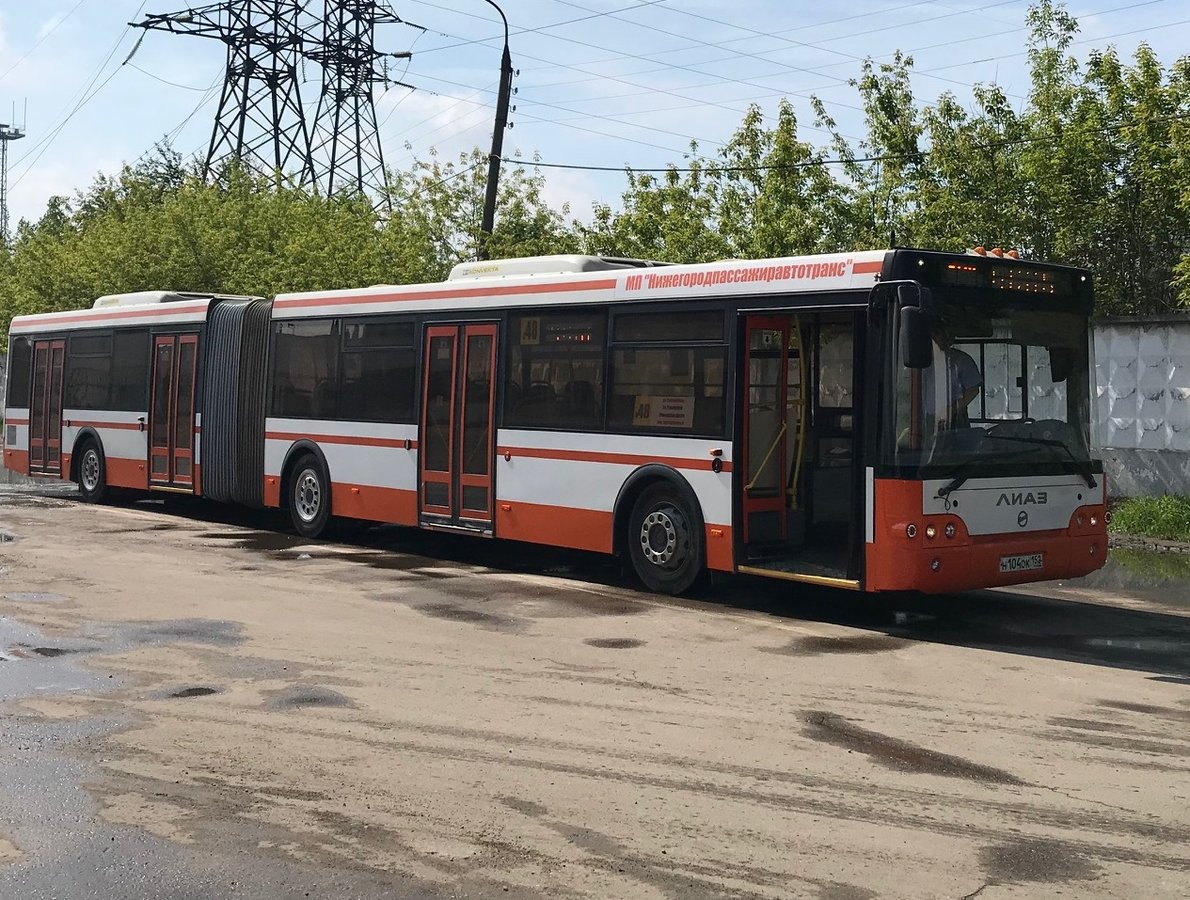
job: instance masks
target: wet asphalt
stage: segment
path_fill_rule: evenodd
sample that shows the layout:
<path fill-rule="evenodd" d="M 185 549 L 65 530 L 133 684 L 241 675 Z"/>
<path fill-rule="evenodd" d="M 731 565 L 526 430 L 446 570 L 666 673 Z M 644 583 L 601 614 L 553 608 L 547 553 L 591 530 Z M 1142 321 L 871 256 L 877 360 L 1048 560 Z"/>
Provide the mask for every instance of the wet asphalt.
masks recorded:
<path fill-rule="evenodd" d="M 45 634 L 27 623 L 0 616 L 0 760 L 0 836 L 8 835 L 24 854 L 19 862 L 0 867 L 0 900 L 67 898 L 202 900 L 209 898 L 408 897 L 489 896 L 484 889 L 447 890 L 403 876 L 263 856 L 238 843 L 234 829 L 199 846 L 174 842 L 102 820 L 85 786 L 96 775 L 87 748 L 126 725 L 120 718 L 48 719 L 20 712 L 14 701 L 76 693 L 95 695 L 126 687 L 120 676 L 86 664 L 90 654 L 179 641 L 215 647 L 234 645 L 240 638 L 236 624 L 201 620 L 101 625 L 67 638 Z M 948 596 L 868 597 L 813 587 L 792 594 L 783 583 L 747 578 L 715 578 L 691 598 L 660 602 L 709 610 L 744 611 L 795 621 L 822 622 L 855 630 L 843 637 L 798 636 L 770 652 L 796 654 L 873 654 L 916 643 L 933 643 L 1135 672 L 1156 682 L 1190 685 L 1190 555 L 1127 549 L 1114 551 L 1105 568 L 1083 580 Z M 442 565 L 465 564 L 632 589 L 633 579 L 618 562 L 599 556 L 383 527 L 351 529 L 337 536 L 335 559 L 380 570 L 417 572 L 431 579 Z M 285 520 L 273 514 L 238 511 L 199 502 L 137 503 L 161 515 L 149 530 L 211 523 L 201 537 L 274 560 L 310 558 L 310 544 L 286 532 Z M 829 713 L 807 718 L 805 728 L 823 743 L 946 774 L 968 763 L 937 753 L 930 759 Z M 66 491 L 0 489 L 0 511 L 19 522 L 21 510 L 64 507 L 76 502 Z M 423 614 L 497 629 L 514 628 L 515 622 L 446 602 L 421 607 Z M 985 863 L 1010 881 L 1049 851 L 1025 843 Z M 341 705 L 349 701 L 332 689 L 299 687 L 271 699 L 276 705 Z M 27 608 L 66 602 L 60 594 L 26 591 L 6 595 Z M 162 689 L 162 697 L 198 698 L 218 691 L 218 686 L 180 684 Z M 959 771 L 958 775 L 1011 785 L 1015 776 L 991 766 Z M 612 650 L 637 648 L 644 642 L 627 637 L 587 639 L 588 646 Z M 20 544 L 19 523 L 1 537 Z M 1130 597 L 1128 604 L 1113 602 L 1120 593 Z M 641 603 L 659 600 L 642 593 Z M 504 887 L 499 896 L 518 896 Z"/>

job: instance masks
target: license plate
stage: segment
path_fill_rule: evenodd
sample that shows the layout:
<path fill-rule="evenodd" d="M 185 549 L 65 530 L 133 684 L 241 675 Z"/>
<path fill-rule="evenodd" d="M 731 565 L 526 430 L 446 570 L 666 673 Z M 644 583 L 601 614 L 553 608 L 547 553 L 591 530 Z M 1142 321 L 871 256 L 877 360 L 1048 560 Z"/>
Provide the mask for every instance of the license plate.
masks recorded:
<path fill-rule="evenodd" d="M 1039 570 L 1043 568 L 1043 553 L 1036 553 L 1001 557 L 999 563 L 1000 573 L 1013 573 L 1022 571 Z"/>

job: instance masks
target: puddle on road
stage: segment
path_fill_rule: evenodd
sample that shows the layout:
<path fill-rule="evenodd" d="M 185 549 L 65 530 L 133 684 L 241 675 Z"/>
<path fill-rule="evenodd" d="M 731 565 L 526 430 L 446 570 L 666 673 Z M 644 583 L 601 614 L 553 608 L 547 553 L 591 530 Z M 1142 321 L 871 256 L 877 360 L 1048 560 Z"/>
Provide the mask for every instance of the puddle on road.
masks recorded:
<path fill-rule="evenodd" d="M 219 693 L 218 689 L 202 686 L 194 686 L 180 689 L 169 692 L 167 696 L 172 699 L 185 699 L 208 696 Z"/>
<path fill-rule="evenodd" d="M 198 534 L 201 539 L 224 541 L 241 549 L 260 552 L 272 552 L 291 549 L 309 540 L 292 534 L 268 531 L 237 531 L 231 532 L 209 531 Z"/>
<path fill-rule="evenodd" d="M 806 734 L 813 739 L 865 754 L 875 761 L 895 770 L 960 778 L 1004 785 L 1024 785 L 1023 781 L 1008 772 L 924 747 L 863 728 L 839 715 L 822 711 L 805 711 L 802 716 L 806 724 Z"/>
<path fill-rule="evenodd" d="M 485 612 L 461 606 L 457 604 L 442 602 L 411 607 L 424 615 L 449 621 L 460 622 L 503 631 L 514 630 L 523 625 L 523 621 L 514 617 Z"/>
<path fill-rule="evenodd" d="M 644 646 L 646 642 L 642 640 L 629 638 L 591 638 L 583 640 L 583 643 L 593 647 L 605 649 L 630 649 Z"/>
<path fill-rule="evenodd" d="M 3 596 L 11 602 L 20 603 L 50 603 L 63 602 L 66 598 L 60 594 L 41 592 L 6 592 Z"/>
<path fill-rule="evenodd" d="M 905 639 L 881 634 L 868 634 L 864 635 L 826 636 L 811 636 L 795 639 L 785 646 L 773 648 L 760 648 L 763 652 L 780 655 L 799 656 L 807 656 L 833 654 L 869 654 L 896 650 L 911 646 L 913 642 Z"/>
<path fill-rule="evenodd" d="M 1190 589 L 1190 554 L 1175 552 L 1146 550 L 1131 548 L 1111 548 L 1104 568 L 1083 577 L 1066 583 L 1108 590 L 1143 590 L 1147 588 L 1161 588 L 1161 593 L 1151 595 L 1151 598 L 1166 605 L 1190 606 L 1190 591 L 1168 591 L 1171 582 L 1184 582 Z"/>

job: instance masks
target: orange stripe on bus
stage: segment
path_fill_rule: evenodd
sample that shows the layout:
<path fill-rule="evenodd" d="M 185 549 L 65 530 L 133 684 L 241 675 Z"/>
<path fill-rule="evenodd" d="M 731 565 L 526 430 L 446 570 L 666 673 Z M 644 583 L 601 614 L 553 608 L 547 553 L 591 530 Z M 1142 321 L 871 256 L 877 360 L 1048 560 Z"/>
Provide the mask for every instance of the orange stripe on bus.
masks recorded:
<path fill-rule="evenodd" d="M 101 312 L 61 317 L 61 313 L 51 316 L 37 316 L 15 322 L 16 328 L 21 329 L 31 326 L 54 325 L 64 328 L 80 322 L 99 321 L 122 318 L 141 318 L 205 312 L 207 308 L 205 301 L 202 306 L 166 304 L 154 309 L 125 309 L 115 308 Z"/>
<path fill-rule="evenodd" d="M 144 490 L 148 490 L 148 474 L 145 460 L 106 457 L 105 461 L 107 481 L 110 486 Z"/>
<path fill-rule="evenodd" d="M 10 417 L 4 419 L 4 423 L 10 425 L 29 425 L 29 418 L 20 418 Z"/>
<path fill-rule="evenodd" d="M 580 292 L 614 289 L 617 283 L 615 279 L 602 279 L 586 282 L 574 283 L 507 286 L 490 286 L 441 290 L 428 290 L 383 294 L 356 295 L 279 300 L 274 302 L 274 309 L 295 309 L 313 307 L 359 304 L 370 304 L 427 300 L 463 299 L 506 296 Z"/>
<path fill-rule="evenodd" d="M 568 507 L 496 500 L 495 537 L 534 543 L 607 553 L 612 552 L 612 513 Z"/>
<path fill-rule="evenodd" d="M 29 471 L 29 454 L 27 450 L 10 449 L 6 448 L 4 451 L 4 458 L 5 468 L 12 472 L 16 472 L 23 475 L 28 475 Z"/>
<path fill-rule="evenodd" d="M 337 482 L 332 482 L 331 491 L 332 515 L 365 520 L 404 525 L 416 525 L 418 520 L 417 491 Z"/>
<path fill-rule="evenodd" d="M 388 447 L 402 449 L 406 447 L 406 439 L 377 438 L 345 435 L 330 435 L 283 432 L 266 432 L 265 439 L 288 441 L 309 440 L 316 443 L 326 443 L 359 446 Z M 418 442 L 409 438 L 409 449 L 414 450 L 418 448 Z"/>
<path fill-rule="evenodd" d="M 512 447 L 500 447 L 497 451 L 498 456 L 509 454 L 513 457 L 522 457 L 638 466 L 653 463 L 668 465 L 674 468 L 697 470 L 710 470 L 713 457 L 709 456 L 704 460 L 596 451 L 581 451 L 553 449 Z M 732 472 L 732 462 L 723 460 L 721 472 L 728 473 Z"/>
<path fill-rule="evenodd" d="M 871 274 L 881 272 L 883 265 L 883 261 L 863 262 L 858 262 L 853 264 L 852 270 L 853 274 Z"/>

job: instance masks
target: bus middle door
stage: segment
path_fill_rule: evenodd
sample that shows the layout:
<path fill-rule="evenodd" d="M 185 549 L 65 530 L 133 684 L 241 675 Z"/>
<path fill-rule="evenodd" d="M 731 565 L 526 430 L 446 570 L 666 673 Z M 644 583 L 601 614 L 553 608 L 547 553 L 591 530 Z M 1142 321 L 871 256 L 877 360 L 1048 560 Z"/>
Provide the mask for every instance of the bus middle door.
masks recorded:
<path fill-rule="evenodd" d="M 151 381 L 152 389 L 149 419 L 149 482 L 152 489 L 192 492 L 194 488 L 194 444 L 196 377 L 198 333 L 160 334 L 154 336 Z"/>
<path fill-rule="evenodd" d="M 425 331 L 422 379 L 423 389 L 419 447 L 419 523 L 425 526 L 456 527 L 491 534 L 493 527 L 493 483 L 495 368 L 497 332 L 496 324 L 428 324 Z"/>
<path fill-rule="evenodd" d="M 33 377 L 30 416 L 29 474 L 61 475 L 61 455 L 62 411 L 64 383 L 65 340 L 33 342 Z"/>

